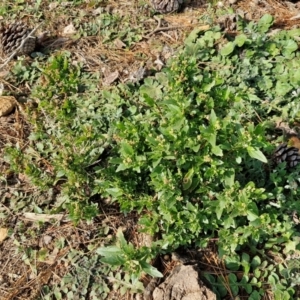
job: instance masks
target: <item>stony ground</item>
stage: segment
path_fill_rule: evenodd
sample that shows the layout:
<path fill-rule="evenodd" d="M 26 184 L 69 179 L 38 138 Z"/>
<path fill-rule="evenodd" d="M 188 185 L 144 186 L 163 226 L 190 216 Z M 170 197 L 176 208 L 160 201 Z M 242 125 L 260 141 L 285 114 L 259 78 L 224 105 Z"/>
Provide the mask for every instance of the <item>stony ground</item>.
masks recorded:
<path fill-rule="evenodd" d="M 11 10 L 11 19 L 23 18 L 34 26 L 40 22 L 39 34 L 47 30 L 47 36 L 41 43 L 39 51 L 47 55 L 63 49 L 70 52 L 75 62 L 83 62 L 87 72 L 101 71 L 101 85 L 108 86 L 120 82 L 125 82 L 144 75 L 141 70 L 160 69 L 168 58 L 183 44 L 184 39 L 195 27 L 206 26 L 208 20 L 217 9 L 231 7 L 247 18 L 256 20 L 266 13 L 274 15 L 276 20 L 274 28 L 291 28 L 299 25 L 300 6 L 298 3 L 270 0 L 247 0 L 231 3 L 220 1 L 214 7 L 197 0 L 186 1 L 182 12 L 162 16 L 154 15 L 146 1 L 124 0 L 119 1 L 107 0 L 98 6 L 87 1 L 83 5 L 74 6 L 65 2 L 61 3 L 44 1 L 36 11 L 35 1 L 18 1 L 18 5 L 14 6 L 15 1 L 4 1 L 4 6 Z M 63 276 L 71 270 L 72 265 L 67 258 L 70 252 L 75 250 L 89 252 L 88 244 L 99 240 L 99 228 L 105 224 L 113 236 L 118 228 L 123 227 L 128 239 L 135 245 L 147 244 L 148 237 L 139 234 L 134 213 L 123 217 L 119 212 L 117 207 L 101 205 L 102 212 L 92 223 L 80 222 L 76 227 L 62 214 L 51 216 L 51 221 L 44 222 L 49 216 L 45 215 L 41 217 L 33 212 L 39 212 L 29 203 L 49 201 L 55 196 L 55 191 L 47 191 L 42 194 L 30 184 L 25 175 L 12 173 L 3 158 L 3 150 L 6 144 L 17 144 L 25 148 L 31 128 L 23 111 L 24 106 L 20 104 L 10 115 L 0 118 L 0 271 L 0 300 L 25 299 L 43 299 L 42 286 L 55 287 Z M 120 17 L 121 25 L 126 27 L 133 36 L 137 34 L 141 37 L 128 48 L 117 34 L 118 28 L 111 28 L 107 35 L 115 37 L 108 42 L 97 36 L 89 36 L 77 38 L 70 37 L 68 31 L 84 28 L 84 24 L 97 17 L 103 10 Z M 0 70 L 0 82 L 2 87 L 16 97 L 20 103 L 26 103 L 26 98 L 30 91 L 30 85 L 15 80 L 9 71 L 17 61 L 13 60 Z M 222 272 L 222 264 L 215 258 L 213 244 L 210 255 L 203 255 L 203 267 L 209 270 Z M 168 275 L 176 264 L 170 257 L 164 257 L 155 262 L 164 274 Z M 121 299 L 118 291 L 110 293 L 109 299 Z M 8 21 L 7 13 L 0 10 L 0 18 Z M 28 64 L 33 63 L 35 57 L 27 57 L 24 61 Z M 131 294 L 125 293 L 123 299 L 131 299 Z M 42 259 L 44 249 L 50 255 Z M 145 286 L 149 282 L 150 278 L 144 278 Z"/>

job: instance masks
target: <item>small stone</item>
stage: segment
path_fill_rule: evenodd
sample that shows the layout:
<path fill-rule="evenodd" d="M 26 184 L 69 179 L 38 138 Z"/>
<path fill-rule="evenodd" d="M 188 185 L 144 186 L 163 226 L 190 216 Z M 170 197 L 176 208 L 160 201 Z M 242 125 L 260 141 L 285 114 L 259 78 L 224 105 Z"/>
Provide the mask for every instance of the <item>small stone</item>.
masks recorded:
<path fill-rule="evenodd" d="M 5 116 L 9 114 L 10 114 L 15 107 L 17 103 L 15 97 L 11 96 L 0 96 L 0 118 L 1 116 Z"/>

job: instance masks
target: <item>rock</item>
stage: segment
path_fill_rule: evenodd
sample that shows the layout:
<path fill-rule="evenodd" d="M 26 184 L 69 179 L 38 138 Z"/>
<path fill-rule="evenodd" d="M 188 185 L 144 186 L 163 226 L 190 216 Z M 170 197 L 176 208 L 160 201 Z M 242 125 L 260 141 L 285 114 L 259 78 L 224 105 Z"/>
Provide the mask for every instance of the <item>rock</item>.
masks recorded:
<path fill-rule="evenodd" d="M 9 114 L 10 114 L 15 107 L 17 103 L 17 100 L 12 96 L 0 96 L 0 118 L 1 116 L 5 116 Z"/>
<path fill-rule="evenodd" d="M 205 286 L 200 279 L 197 271 L 194 266 L 190 265 L 178 265 L 173 271 L 166 280 L 154 289 L 153 296 L 153 300 L 212 300 L 216 300 L 216 295 Z"/>

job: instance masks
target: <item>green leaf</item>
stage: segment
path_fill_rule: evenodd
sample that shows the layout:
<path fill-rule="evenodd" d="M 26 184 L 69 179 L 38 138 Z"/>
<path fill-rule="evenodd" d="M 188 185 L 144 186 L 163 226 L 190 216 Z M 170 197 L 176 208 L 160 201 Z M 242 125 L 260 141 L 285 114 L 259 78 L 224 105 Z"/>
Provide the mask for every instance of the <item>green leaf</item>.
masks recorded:
<path fill-rule="evenodd" d="M 228 42 L 221 50 L 220 52 L 222 54 L 220 55 L 227 56 L 233 52 L 234 51 L 235 45 L 233 42 Z"/>
<path fill-rule="evenodd" d="M 253 221 L 257 219 L 259 216 L 259 211 L 257 205 L 253 202 L 251 203 L 249 203 L 247 213 L 247 218 L 249 221 Z"/>
<path fill-rule="evenodd" d="M 101 257 L 101 262 L 106 263 L 112 266 L 121 266 L 125 264 L 126 260 L 125 258 L 120 255 L 115 254 L 111 254 L 113 255 L 103 257 L 102 259 Z"/>
<path fill-rule="evenodd" d="M 226 187 L 232 187 L 234 183 L 235 179 L 235 172 L 234 170 L 230 170 L 224 174 L 224 182 Z"/>
<path fill-rule="evenodd" d="M 266 33 L 273 24 L 274 19 L 272 15 L 268 14 L 266 14 L 259 20 L 258 25 L 258 31 L 261 33 Z"/>
<path fill-rule="evenodd" d="M 291 252 L 291 251 L 295 251 L 296 249 L 297 243 L 294 241 L 289 241 L 285 244 L 284 253 L 287 254 Z"/>
<path fill-rule="evenodd" d="M 145 262 L 141 262 L 140 264 L 141 264 L 143 271 L 153 277 L 157 277 L 162 278 L 163 276 L 164 275 L 155 268 L 149 264 Z"/>
<path fill-rule="evenodd" d="M 192 184 L 192 180 L 194 175 L 194 170 L 195 169 L 191 168 L 184 177 L 183 180 L 183 189 L 185 190 L 189 189 Z"/>
<path fill-rule="evenodd" d="M 254 256 L 252 260 L 251 265 L 253 269 L 257 268 L 260 264 L 261 266 L 261 259 L 260 257 L 256 255 L 257 256 Z"/>
<path fill-rule="evenodd" d="M 240 47 L 244 45 L 244 44 L 247 40 L 248 39 L 246 35 L 245 34 L 242 34 L 238 35 L 235 39 L 235 44 L 239 46 Z"/>
<path fill-rule="evenodd" d="M 132 146 L 125 142 L 122 142 L 121 145 L 121 152 L 124 156 L 128 155 L 126 156 L 133 156 L 134 152 L 133 148 L 132 147 Z"/>
<path fill-rule="evenodd" d="M 212 153 L 218 156 L 222 157 L 223 156 L 223 152 L 221 148 L 218 146 L 213 146 L 212 149 Z"/>
<path fill-rule="evenodd" d="M 232 292 L 233 296 L 237 296 L 239 292 L 239 285 L 237 283 L 237 278 L 235 274 L 234 273 L 230 273 L 228 276 L 228 277 L 230 284 L 230 288 Z"/>
<path fill-rule="evenodd" d="M 249 263 L 250 262 L 250 258 L 249 254 L 248 254 L 244 252 L 242 254 L 242 262 Z"/>
<path fill-rule="evenodd" d="M 290 54 L 298 49 L 298 44 L 293 40 L 288 40 L 284 42 L 284 46 L 282 50 L 282 54 L 286 56 L 289 56 Z"/>
<path fill-rule="evenodd" d="M 277 81 L 276 83 L 275 90 L 278 96 L 284 96 L 292 90 L 293 88 L 289 83 L 285 82 Z"/>
<path fill-rule="evenodd" d="M 265 163 L 267 163 L 268 162 L 265 156 L 259 149 L 251 147 L 247 147 L 248 155 L 249 153 L 250 157 L 254 158 Z"/>
<path fill-rule="evenodd" d="M 201 32 L 201 28 L 200 30 L 197 26 L 196 28 L 192 30 L 187 38 L 185 39 L 184 44 L 187 45 L 188 45 L 195 42 L 195 41 L 198 37 L 200 32 Z"/>
<path fill-rule="evenodd" d="M 108 193 L 114 197 L 117 197 L 123 195 L 123 192 L 118 188 L 107 188 L 106 191 Z"/>
<path fill-rule="evenodd" d="M 125 170 L 129 168 L 129 166 L 122 163 L 121 163 L 116 170 L 116 172 L 119 172 Z"/>
<path fill-rule="evenodd" d="M 119 248 L 123 249 L 126 248 L 127 244 L 127 242 L 122 231 L 122 228 L 118 228 L 116 235 L 118 244 L 119 244 Z"/>
<path fill-rule="evenodd" d="M 121 254 L 123 253 L 121 249 L 119 247 L 115 246 L 108 246 L 106 247 L 100 247 L 96 249 L 96 253 L 97 253 L 103 256 L 109 256 L 113 254 Z"/>
<path fill-rule="evenodd" d="M 214 110 L 212 108 L 210 116 L 210 123 L 213 127 L 216 123 L 217 119 L 217 117 Z"/>
<path fill-rule="evenodd" d="M 225 260 L 225 264 L 228 269 L 233 271 L 237 271 L 239 269 L 240 265 L 240 260 L 239 256 L 229 256 L 231 257 L 226 257 Z"/>
<path fill-rule="evenodd" d="M 258 291 L 254 290 L 249 297 L 248 300 L 260 300 L 261 298 L 261 297 Z"/>

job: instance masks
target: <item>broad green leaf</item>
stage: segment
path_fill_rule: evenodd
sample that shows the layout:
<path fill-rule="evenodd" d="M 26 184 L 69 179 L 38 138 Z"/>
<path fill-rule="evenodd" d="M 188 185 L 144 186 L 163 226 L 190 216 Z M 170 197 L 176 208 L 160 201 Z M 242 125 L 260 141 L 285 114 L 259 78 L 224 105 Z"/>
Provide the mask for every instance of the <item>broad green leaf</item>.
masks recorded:
<path fill-rule="evenodd" d="M 285 82 L 277 81 L 276 84 L 275 89 L 278 96 L 284 96 L 292 90 L 293 88 L 289 83 Z"/>
<path fill-rule="evenodd" d="M 149 96 L 150 95 L 144 94 L 144 99 L 147 104 L 152 107 L 153 105 L 154 107 L 155 103 L 154 99 Z"/>
<path fill-rule="evenodd" d="M 145 262 L 140 262 L 141 265 L 144 272 L 148 274 L 153 277 L 157 277 L 162 278 L 163 276 L 164 275 L 155 268 L 149 264 Z"/>
<path fill-rule="evenodd" d="M 106 191 L 108 193 L 114 197 L 117 197 L 122 195 L 123 194 L 122 190 L 121 190 L 118 188 L 107 188 Z"/>
<path fill-rule="evenodd" d="M 284 253 L 286 253 L 287 254 L 291 252 L 291 251 L 295 251 L 296 249 L 297 243 L 294 241 L 289 241 L 285 244 Z"/>
<path fill-rule="evenodd" d="M 300 84 L 300 69 L 296 69 L 298 70 L 294 70 L 292 76 L 291 75 L 293 82 L 293 83 L 298 84 Z"/>
<path fill-rule="evenodd" d="M 282 50 L 283 55 L 285 55 L 285 56 L 290 54 L 298 49 L 298 44 L 293 40 L 286 40 L 288 41 L 284 41 L 284 48 Z"/>
<path fill-rule="evenodd" d="M 111 255 L 103 257 L 102 259 L 101 257 L 101 262 L 106 263 L 112 266 L 119 266 L 123 265 L 126 261 L 126 259 L 120 255 L 115 254 L 111 254 Z"/>
<path fill-rule="evenodd" d="M 269 162 L 268 161 L 265 156 L 259 149 L 251 147 L 247 147 L 247 149 L 249 156 L 265 163 Z"/>
<path fill-rule="evenodd" d="M 250 257 L 248 253 L 243 252 L 242 255 L 242 262 L 249 263 L 250 261 Z"/>
<path fill-rule="evenodd" d="M 213 148 L 216 144 L 216 132 L 212 132 L 214 133 L 210 133 L 207 137 L 208 142 L 210 143 Z"/>
<path fill-rule="evenodd" d="M 222 157 L 223 156 L 223 152 L 221 148 L 218 146 L 212 146 L 212 153 L 218 156 Z"/>
<path fill-rule="evenodd" d="M 194 170 L 195 169 L 191 168 L 184 177 L 183 180 L 183 189 L 185 190 L 189 189 L 192 183 L 192 181 L 194 174 Z"/>
<path fill-rule="evenodd" d="M 220 52 L 222 54 L 220 55 L 227 56 L 233 52 L 234 51 L 235 45 L 233 42 L 228 42 L 221 50 Z"/>
<path fill-rule="evenodd" d="M 261 297 L 258 291 L 254 290 L 249 297 L 248 300 L 261 300 Z"/>
<path fill-rule="evenodd" d="M 210 123 L 213 127 L 214 126 L 217 120 L 217 117 L 214 110 L 212 108 L 210 116 Z"/>
<path fill-rule="evenodd" d="M 256 255 L 257 256 L 254 256 L 251 262 L 251 265 L 253 269 L 257 268 L 261 263 L 261 259 L 260 257 Z"/>
<path fill-rule="evenodd" d="M 257 219 L 259 216 L 259 211 L 255 203 L 253 202 L 248 205 L 247 215 L 247 219 L 250 221 L 253 221 Z"/>
<path fill-rule="evenodd" d="M 108 256 L 116 254 L 121 254 L 123 253 L 121 249 L 119 247 L 115 246 L 108 246 L 106 247 L 100 247 L 96 249 L 96 253 L 101 255 L 104 256 Z"/>
<path fill-rule="evenodd" d="M 126 156 L 133 156 L 134 152 L 133 148 L 132 147 L 132 146 L 125 142 L 122 142 L 121 145 L 121 153 Z"/>
<path fill-rule="evenodd" d="M 119 246 L 121 249 L 126 248 L 127 244 L 127 242 L 122 231 L 122 228 L 118 228 L 116 235 L 118 244 L 119 244 Z"/>
<path fill-rule="evenodd" d="M 237 156 L 235 160 L 236 160 L 237 164 L 240 164 L 242 162 L 242 158 L 239 156 Z"/>
<path fill-rule="evenodd" d="M 233 296 L 237 296 L 239 292 L 239 285 L 237 283 L 237 278 L 235 274 L 234 273 L 230 273 L 228 276 L 228 277 L 230 284 L 230 288 L 232 292 Z"/>
<path fill-rule="evenodd" d="M 235 172 L 234 170 L 230 170 L 224 174 L 224 182 L 227 187 L 232 187 L 234 183 L 235 179 Z"/>
<path fill-rule="evenodd" d="M 233 271 L 237 271 L 239 269 L 240 265 L 240 260 L 239 256 L 229 256 L 231 257 L 226 257 L 225 260 L 225 264 L 228 269 Z"/>
<path fill-rule="evenodd" d="M 266 14 L 259 20 L 258 25 L 258 29 L 260 33 L 266 33 L 272 25 L 274 20 L 273 16 L 269 14 Z"/>
<path fill-rule="evenodd" d="M 129 168 L 129 166 L 122 163 L 123 164 L 120 164 L 116 170 L 116 172 L 119 172 L 125 170 Z"/>
<path fill-rule="evenodd" d="M 185 40 L 184 43 L 186 45 L 188 45 L 195 42 L 199 35 L 199 34 L 202 30 L 200 28 L 196 28 L 192 30 L 192 31 Z"/>
<path fill-rule="evenodd" d="M 245 34 L 242 34 L 238 35 L 235 39 L 235 44 L 239 46 L 240 47 L 244 45 L 244 44 L 247 40 L 247 36 Z"/>

